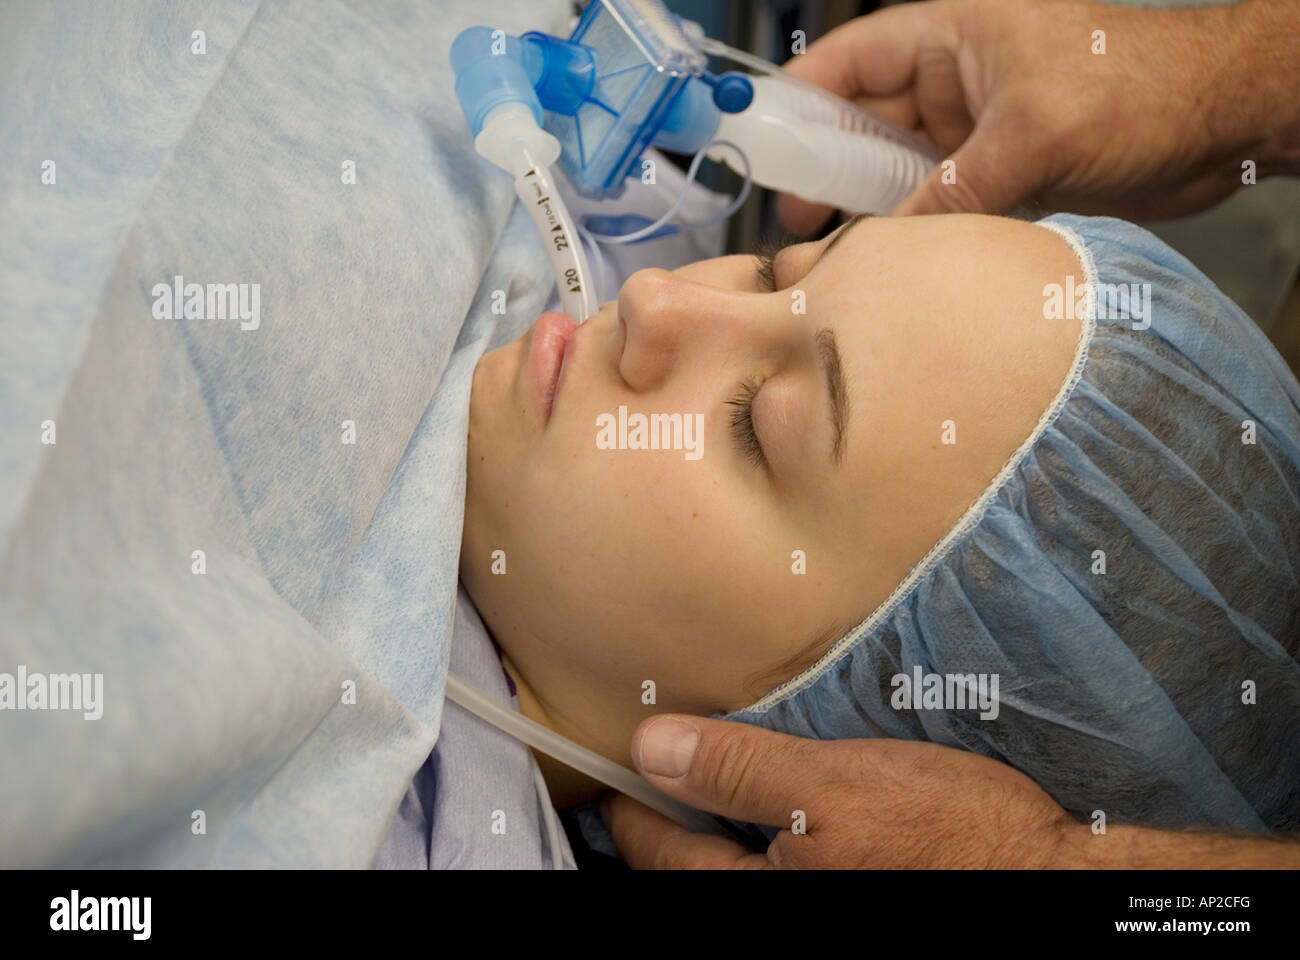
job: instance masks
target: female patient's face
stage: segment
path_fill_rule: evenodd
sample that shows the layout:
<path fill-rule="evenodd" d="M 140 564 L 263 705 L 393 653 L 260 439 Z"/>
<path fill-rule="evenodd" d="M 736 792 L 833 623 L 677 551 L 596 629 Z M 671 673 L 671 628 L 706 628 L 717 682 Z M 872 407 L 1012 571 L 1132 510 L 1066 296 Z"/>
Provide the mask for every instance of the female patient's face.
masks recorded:
<path fill-rule="evenodd" d="M 529 334 L 483 357 L 473 378 L 462 577 L 490 629 L 541 702 L 565 713 L 602 712 L 621 701 L 646 713 L 672 709 L 703 713 L 738 708 L 797 671 L 879 602 L 970 502 L 1027 434 L 1065 375 L 1077 330 L 1044 334 L 1042 285 L 1075 267 L 1067 246 L 1043 229 L 987 217 L 862 220 L 821 241 L 789 247 L 775 256 L 775 290 L 764 281 L 752 256 L 728 256 L 672 271 L 642 270 L 574 334 L 548 411 L 546 363 L 530 366 L 530 352 L 546 317 Z M 628 416 L 674 415 L 702 426 L 691 449 L 618 449 L 620 407 Z M 1028 383 L 987 384 L 1035 363 L 1035 351 L 1064 356 L 1064 362 Z M 1014 312 L 1039 320 L 1013 336 L 990 332 L 989 323 Z M 1000 408 L 1042 379 L 1027 416 Z M 940 443 L 945 419 L 955 419 L 967 449 Z M 1016 264 L 1044 258 L 1062 265 L 1054 276 Z M 645 680 L 656 683 L 656 704 L 641 705 Z M 493 552 L 504 551 L 504 574 L 493 574 Z"/>

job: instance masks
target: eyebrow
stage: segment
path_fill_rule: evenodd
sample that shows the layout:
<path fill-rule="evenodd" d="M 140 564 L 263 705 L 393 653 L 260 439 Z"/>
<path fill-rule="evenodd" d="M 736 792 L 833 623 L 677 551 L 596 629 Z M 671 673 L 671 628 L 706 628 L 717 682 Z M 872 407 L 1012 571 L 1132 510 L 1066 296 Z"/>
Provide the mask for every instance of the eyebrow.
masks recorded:
<path fill-rule="evenodd" d="M 826 381 L 834 436 L 831 454 L 832 466 L 839 467 L 843 461 L 845 430 L 849 415 L 849 405 L 847 387 L 843 369 L 842 357 L 837 346 L 833 331 L 829 328 L 821 328 L 816 335 L 819 363 Z"/>
<path fill-rule="evenodd" d="M 832 465 L 837 468 L 843 463 L 846 424 L 849 418 L 849 406 L 847 386 L 843 370 L 842 356 L 837 346 L 833 331 L 829 328 L 821 328 L 816 335 L 819 360 L 826 381 L 831 410 L 831 421 L 834 435 L 831 456 Z M 822 260 L 834 246 L 859 224 L 871 218 L 871 213 L 858 213 L 837 231 L 819 255 L 813 266 Z"/>
<path fill-rule="evenodd" d="M 828 328 L 820 328 L 816 335 L 818 358 L 827 386 L 833 432 L 831 459 L 832 465 L 837 468 L 843 464 L 846 425 L 849 417 L 849 404 L 847 386 L 843 370 L 843 361 L 832 330 Z M 809 272 L 829 253 L 831 249 L 860 224 L 871 218 L 872 213 L 858 213 L 838 229 L 809 268 Z"/>

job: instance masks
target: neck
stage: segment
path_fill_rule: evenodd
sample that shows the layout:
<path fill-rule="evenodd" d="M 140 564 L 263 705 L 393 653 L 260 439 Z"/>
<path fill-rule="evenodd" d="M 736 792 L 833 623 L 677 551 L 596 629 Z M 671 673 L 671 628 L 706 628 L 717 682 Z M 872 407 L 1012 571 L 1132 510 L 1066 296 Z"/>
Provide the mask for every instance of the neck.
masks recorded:
<path fill-rule="evenodd" d="M 537 761 L 553 804 L 557 810 L 568 809 L 596 798 L 609 788 L 603 784 L 535 749 L 531 748 Z M 521 713 L 526 717 L 571 740 L 582 742 L 555 711 L 548 711 L 503 650 L 500 660 L 514 684 Z"/>

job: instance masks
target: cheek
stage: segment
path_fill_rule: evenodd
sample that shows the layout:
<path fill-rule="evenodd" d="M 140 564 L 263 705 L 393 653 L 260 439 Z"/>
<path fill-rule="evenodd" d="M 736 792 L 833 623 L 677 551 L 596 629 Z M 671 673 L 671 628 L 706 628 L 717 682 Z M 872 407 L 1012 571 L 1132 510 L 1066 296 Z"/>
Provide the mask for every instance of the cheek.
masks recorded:
<path fill-rule="evenodd" d="M 515 457 L 521 440 L 523 412 L 516 394 L 514 378 L 519 367 L 520 344 L 516 341 L 483 355 L 475 366 L 471 384 L 468 422 L 471 463 L 478 462 L 478 457 L 484 457 L 498 465 Z"/>
<path fill-rule="evenodd" d="M 475 395 L 483 391 L 479 401 L 486 404 L 490 396 L 500 396 L 509 389 L 511 380 L 520 363 L 522 347 L 522 340 L 515 340 L 483 355 L 476 364 L 473 379 L 473 390 L 471 394 L 471 409 L 473 409 Z"/>
<path fill-rule="evenodd" d="M 638 553 L 641 563 L 653 563 L 651 554 L 666 555 L 683 551 L 711 517 L 715 525 L 727 516 L 723 488 L 704 461 L 687 462 L 680 451 L 595 450 L 593 445 L 587 452 L 562 460 L 562 469 L 551 474 L 544 488 L 537 491 L 548 509 L 547 515 L 565 539 L 585 544 L 594 556 L 618 554 L 621 548 Z"/>
<path fill-rule="evenodd" d="M 736 563 L 752 553 L 751 531 L 760 526 L 753 507 L 705 455 L 700 461 L 686 461 L 680 451 L 597 450 L 560 459 L 560 469 L 539 472 L 539 481 L 526 491 L 526 510 L 514 519 L 529 526 L 528 539 L 536 549 L 555 553 L 558 567 L 586 582 L 624 593 L 623 601 L 633 608 L 688 606 L 694 615 L 703 615 L 719 593 L 718 584 L 736 575 Z"/>

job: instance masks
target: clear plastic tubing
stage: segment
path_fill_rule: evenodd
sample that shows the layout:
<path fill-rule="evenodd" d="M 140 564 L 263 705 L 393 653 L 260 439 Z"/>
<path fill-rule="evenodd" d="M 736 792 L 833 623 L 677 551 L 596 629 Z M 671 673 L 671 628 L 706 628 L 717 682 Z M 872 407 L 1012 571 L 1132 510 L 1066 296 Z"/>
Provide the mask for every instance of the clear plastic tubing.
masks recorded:
<path fill-rule="evenodd" d="M 506 707 L 454 675 L 447 674 L 446 697 L 471 713 L 517 739 L 564 764 L 640 802 L 692 832 L 730 837 L 719 823 L 706 814 L 680 803 L 656 791 L 637 774 L 574 742 Z"/>
<path fill-rule="evenodd" d="M 600 308 L 589 268 L 571 216 L 555 187 L 549 167 L 536 162 L 527 148 L 523 152 L 524 170 L 515 179 L 515 191 L 531 215 L 551 262 L 561 301 L 562 310 L 580 324 Z"/>
<path fill-rule="evenodd" d="M 754 182 L 850 212 L 888 213 L 920 184 L 941 157 L 931 146 L 881 121 L 858 107 L 757 57 L 704 36 L 697 41 L 706 53 L 727 58 L 759 72 L 752 79 L 754 94 L 752 105 L 738 114 L 722 114 L 715 137 L 735 143 L 749 158 Z M 710 159 L 732 162 L 732 155 L 710 150 Z"/>

